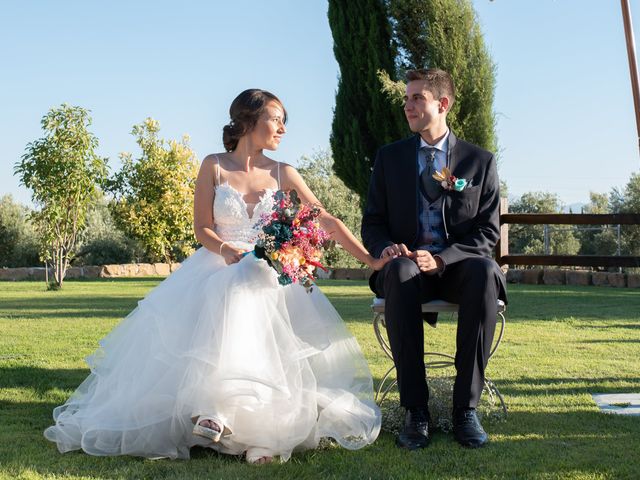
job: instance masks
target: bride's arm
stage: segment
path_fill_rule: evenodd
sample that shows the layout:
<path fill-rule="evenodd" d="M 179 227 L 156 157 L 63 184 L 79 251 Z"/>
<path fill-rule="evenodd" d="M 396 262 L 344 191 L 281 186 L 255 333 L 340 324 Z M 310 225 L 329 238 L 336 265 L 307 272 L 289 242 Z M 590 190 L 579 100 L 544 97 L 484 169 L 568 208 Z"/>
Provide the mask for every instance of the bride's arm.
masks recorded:
<path fill-rule="evenodd" d="M 214 185 L 215 171 L 216 167 L 214 157 L 211 155 L 205 158 L 201 164 L 195 186 L 194 201 L 194 231 L 197 241 L 209 250 L 224 257 L 227 264 L 238 262 L 241 258 L 242 251 L 234 248 L 225 242 L 215 233 L 214 228 L 213 202 L 215 193 Z"/>
<path fill-rule="evenodd" d="M 313 204 L 318 204 L 321 208 L 321 213 L 318 219 L 322 228 L 330 235 L 331 239 L 339 243 L 346 250 L 357 259 L 375 270 L 379 270 L 392 258 L 379 259 L 372 257 L 357 238 L 353 235 L 340 219 L 336 218 L 324 209 L 319 201 L 306 184 L 296 169 L 287 164 L 281 164 L 281 188 L 284 190 L 290 190 L 295 189 L 303 202 Z"/>

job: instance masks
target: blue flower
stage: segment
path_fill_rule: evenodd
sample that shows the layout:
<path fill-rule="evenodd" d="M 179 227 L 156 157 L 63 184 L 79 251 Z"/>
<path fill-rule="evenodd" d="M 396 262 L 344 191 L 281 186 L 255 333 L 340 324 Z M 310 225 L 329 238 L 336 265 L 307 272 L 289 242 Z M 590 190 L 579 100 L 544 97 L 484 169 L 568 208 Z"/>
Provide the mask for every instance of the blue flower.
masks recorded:
<path fill-rule="evenodd" d="M 453 186 L 454 190 L 459 192 L 463 190 L 467 186 L 467 182 L 468 183 L 466 179 L 457 179 L 454 184 Z"/>

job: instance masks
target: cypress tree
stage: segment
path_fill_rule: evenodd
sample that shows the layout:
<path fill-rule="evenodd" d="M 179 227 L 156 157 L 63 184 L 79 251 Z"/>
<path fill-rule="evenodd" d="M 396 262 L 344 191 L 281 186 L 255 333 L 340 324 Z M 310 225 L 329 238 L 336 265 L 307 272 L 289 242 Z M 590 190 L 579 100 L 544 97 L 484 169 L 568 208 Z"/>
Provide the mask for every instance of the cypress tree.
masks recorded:
<path fill-rule="evenodd" d="M 411 68 L 439 68 L 451 73 L 456 87 L 456 102 L 447 118 L 452 129 L 460 137 L 493 152 L 497 150 L 493 105 L 495 85 L 495 67 L 486 48 L 471 0 L 387 0 L 394 40 L 398 47 L 396 62 L 399 72 Z M 380 77 L 389 92 L 394 90 L 392 84 Z"/>
<path fill-rule="evenodd" d="M 401 110 L 382 92 L 376 75 L 379 69 L 394 72 L 395 50 L 392 46 L 391 29 L 383 0 L 329 0 L 328 17 L 334 41 L 334 54 L 340 68 L 340 75 L 330 141 L 334 159 L 334 170 L 347 186 L 359 194 L 363 201 L 366 197 L 369 180 L 377 149 L 385 144 L 402 138 L 409 132 Z"/>

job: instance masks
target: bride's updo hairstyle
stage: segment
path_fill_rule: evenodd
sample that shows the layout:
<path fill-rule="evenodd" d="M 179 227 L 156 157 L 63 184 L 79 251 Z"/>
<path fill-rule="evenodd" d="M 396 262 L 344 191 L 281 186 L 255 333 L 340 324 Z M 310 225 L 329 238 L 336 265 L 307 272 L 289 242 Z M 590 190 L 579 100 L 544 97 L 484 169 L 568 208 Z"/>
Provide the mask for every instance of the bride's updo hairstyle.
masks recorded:
<path fill-rule="evenodd" d="M 272 100 L 277 102 L 282 107 L 284 114 L 283 122 L 286 123 L 287 119 L 287 113 L 281 101 L 273 94 L 267 91 L 259 89 L 248 89 L 239 94 L 233 101 L 229 110 L 231 122 L 223 127 L 223 141 L 226 152 L 234 151 L 238 144 L 239 139 L 251 131 L 264 111 L 267 103 Z"/>

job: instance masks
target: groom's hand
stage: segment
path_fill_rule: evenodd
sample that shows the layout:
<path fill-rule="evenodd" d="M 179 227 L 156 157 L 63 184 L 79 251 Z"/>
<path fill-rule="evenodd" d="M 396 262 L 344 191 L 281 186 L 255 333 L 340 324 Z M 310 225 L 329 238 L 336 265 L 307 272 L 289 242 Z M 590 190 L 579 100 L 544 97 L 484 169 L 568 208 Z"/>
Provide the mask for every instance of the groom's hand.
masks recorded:
<path fill-rule="evenodd" d="M 439 273 L 443 269 L 442 260 L 437 257 L 435 259 L 430 252 L 425 250 L 417 250 L 410 253 L 409 257 L 416 263 L 420 270 L 420 271 L 429 275 L 433 275 Z"/>
<path fill-rule="evenodd" d="M 402 256 L 410 256 L 411 254 L 410 250 L 403 244 L 395 244 L 385 248 L 382 252 L 380 258 L 385 259 L 383 258 L 390 257 L 394 258 Z"/>

